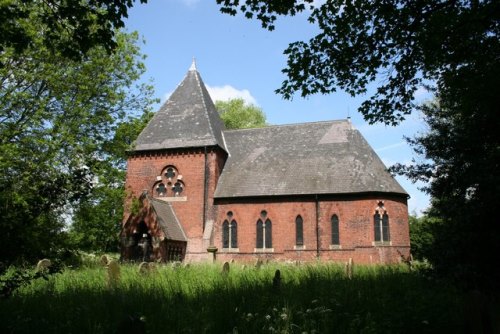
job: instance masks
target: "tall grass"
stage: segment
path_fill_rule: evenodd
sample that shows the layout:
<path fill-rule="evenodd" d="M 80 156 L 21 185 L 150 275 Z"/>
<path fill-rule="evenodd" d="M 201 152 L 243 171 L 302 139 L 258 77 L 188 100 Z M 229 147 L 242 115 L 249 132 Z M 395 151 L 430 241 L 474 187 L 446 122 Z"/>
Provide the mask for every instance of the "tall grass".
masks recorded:
<path fill-rule="evenodd" d="M 452 287 L 440 285 L 402 267 L 355 267 L 352 279 L 347 278 L 343 267 L 332 264 L 301 265 L 267 264 L 260 269 L 244 268 L 238 264 L 231 265 L 228 276 L 222 274 L 222 264 L 201 264 L 175 268 L 170 265 L 159 266 L 150 273 L 140 274 L 137 265 L 121 265 L 120 281 L 112 287 L 107 284 L 105 268 L 95 266 L 65 271 L 46 280 L 39 280 L 18 290 L 11 298 L 0 301 L 0 333 L 115 333 L 120 323 L 129 316 L 144 317 L 147 333 L 359 333 L 430 333 L 461 332 L 461 297 Z M 281 270 L 281 285 L 278 290 L 272 283 L 276 269 Z"/>

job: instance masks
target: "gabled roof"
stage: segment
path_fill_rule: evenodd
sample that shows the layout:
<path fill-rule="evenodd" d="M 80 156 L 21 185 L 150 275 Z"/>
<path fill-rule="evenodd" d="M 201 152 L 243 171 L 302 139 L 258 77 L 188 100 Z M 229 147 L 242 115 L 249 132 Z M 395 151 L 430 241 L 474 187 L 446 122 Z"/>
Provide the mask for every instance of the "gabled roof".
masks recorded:
<path fill-rule="evenodd" d="M 308 123 L 239 130 L 225 131 L 224 135 L 229 155 L 218 183 L 215 198 L 228 198 L 262 196 L 318 194 L 339 194 L 377 192 L 408 194 L 389 173 L 380 159 L 362 136 L 358 130 L 354 129 L 348 120 Z"/>
<path fill-rule="evenodd" d="M 138 137 L 132 151 L 157 150 L 162 149 L 196 147 L 218 146 L 225 150 L 224 143 L 221 132 L 224 127 L 207 90 L 193 62 L 193 64 L 182 81 L 170 97 L 153 117 Z"/>
<path fill-rule="evenodd" d="M 149 198 L 151 204 L 157 216 L 157 220 L 167 240 L 186 241 L 188 240 L 179 221 L 170 203 L 159 200 L 153 198 Z"/>

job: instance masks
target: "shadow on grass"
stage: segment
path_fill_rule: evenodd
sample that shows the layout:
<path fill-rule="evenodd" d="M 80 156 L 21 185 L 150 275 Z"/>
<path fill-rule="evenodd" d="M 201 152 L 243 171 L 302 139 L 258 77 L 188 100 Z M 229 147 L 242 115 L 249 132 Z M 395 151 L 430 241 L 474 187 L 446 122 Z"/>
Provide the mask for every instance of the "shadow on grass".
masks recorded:
<path fill-rule="evenodd" d="M 92 269 L 63 273 L 47 282 L 38 282 L 18 292 L 9 299 L 0 300 L 0 333 L 116 333 L 121 326 L 122 333 L 133 333 L 133 323 L 143 316 L 147 333 L 343 333 L 460 333 L 462 329 L 462 296 L 450 286 L 433 282 L 415 273 L 407 272 L 399 267 L 370 267 L 357 269 L 352 279 L 346 278 L 341 267 L 329 266 L 306 266 L 300 267 L 271 265 L 260 269 L 232 269 L 227 277 L 221 274 L 219 267 L 211 266 L 173 269 L 166 267 L 147 275 L 139 275 L 133 267 L 124 267 L 121 280 L 114 288 L 107 288 L 104 270 Z M 272 283 L 275 269 L 280 268 L 282 279 L 278 287 Z M 125 321 L 132 321 L 130 326 L 122 326 Z"/>

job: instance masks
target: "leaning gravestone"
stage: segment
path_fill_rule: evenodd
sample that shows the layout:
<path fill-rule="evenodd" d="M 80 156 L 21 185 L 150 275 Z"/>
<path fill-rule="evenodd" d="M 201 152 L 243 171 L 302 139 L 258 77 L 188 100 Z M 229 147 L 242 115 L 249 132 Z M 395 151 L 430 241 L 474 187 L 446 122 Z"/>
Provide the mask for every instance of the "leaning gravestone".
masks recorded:
<path fill-rule="evenodd" d="M 107 266 L 110 260 L 106 255 L 102 255 L 100 258 L 100 262 L 102 266 Z"/>
<path fill-rule="evenodd" d="M 107 269 L 108 287 L 113 288 L 119 283 L 120 279 L 120 267 L 117 261 L 113 260 L 110 260 L 108 264 Z"/>
<path fill-rule="evenodd" d="M 51 261 L 48 259 L 42 259 L 37 263 L 36 270 L 38 272 L 43 272 L 48 270 L 48 269 L 51 265 Z"/>
<path fill-rule="evenodd" d="M 225 262 L 223 265 L 222 270 L 222 275 L 225 279 L 229 274 L 230 267 L 229 262 Z"/>

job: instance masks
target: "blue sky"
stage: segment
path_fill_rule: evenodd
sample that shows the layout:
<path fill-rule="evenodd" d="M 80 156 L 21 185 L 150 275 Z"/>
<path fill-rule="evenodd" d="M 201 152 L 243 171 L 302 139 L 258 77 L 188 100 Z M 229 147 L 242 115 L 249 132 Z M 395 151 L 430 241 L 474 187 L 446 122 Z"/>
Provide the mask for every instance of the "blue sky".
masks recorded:
<path fill-rule="evenodd" d="M 426 131 L 421 116 L 415 113 L 397 127 L 367 124 L 357 110 L 363 100 L 371 95 L 370 90 L 367 95 L 353 98 L 341 91 L 328 95 L 315 95 L 304 99 L 297 95 L 291 102 L 274 93 L 285 77 L 280 71 L 286 66 L 286 58 L 283 52 L 289 43 L 300 40 L 307 40 L 316 34 L 316 27 L 306 22 L 307 13 L 295 17 L 279 19 L 273 32 L 262 29 L 258 21 L 245 19 L 241 15 L 234 17 L 220 13 L 214 0 L 149 0 L 147 5 L 136 3 L 130 12 L 126 25 L 129 31 L 137 30 L 145 41 L 141 51 L 148 56 L 145 61 L 147 69 L 144 80 L 152 79 L 157 97 L 163 100 L 173 91 L 184 77 L 195 56 L 197 67 L 214 101 L 240 97 L 261 107 L 265 113 L 269 124 L 284 124 L 343 119 L 350 115 L 352 123 L 364 136 L 387 166 L 397 162 L 409 162 L 414 155 L 402 137 Z M 418 214 L 428 206 L 429 200 L 427 195 L 418 190 L 418 186 L 401 177 L 396 178 L 410 195 L 409 212 Z M 419 89 L 415 95 L 418 100 L 429 98 L 425 90 Z"/>

